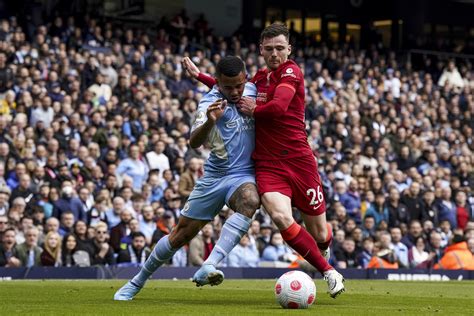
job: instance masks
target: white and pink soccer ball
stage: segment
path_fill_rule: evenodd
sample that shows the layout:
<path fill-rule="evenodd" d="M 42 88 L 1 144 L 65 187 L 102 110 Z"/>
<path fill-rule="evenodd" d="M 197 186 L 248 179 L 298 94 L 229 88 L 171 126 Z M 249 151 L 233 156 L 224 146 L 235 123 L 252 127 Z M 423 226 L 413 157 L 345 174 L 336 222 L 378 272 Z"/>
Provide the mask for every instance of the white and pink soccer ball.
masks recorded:
<path fill-rule="evenodd" d="M 300 271 L 289 271 L 281 276 L 277 281 L 275 287 L 275 294 L 277 302 L 284 308 L 293 309 L 306 309 L 314 303 L 316 296 L 316 287 L 311 277 L 305 273 Z"/>

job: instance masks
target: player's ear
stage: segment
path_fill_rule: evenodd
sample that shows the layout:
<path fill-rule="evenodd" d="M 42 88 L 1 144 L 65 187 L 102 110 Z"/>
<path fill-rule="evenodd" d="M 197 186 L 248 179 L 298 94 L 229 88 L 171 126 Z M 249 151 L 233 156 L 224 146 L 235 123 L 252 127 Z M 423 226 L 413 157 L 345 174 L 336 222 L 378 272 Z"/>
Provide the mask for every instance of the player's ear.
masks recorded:
<path fill-rule="evenodd" d="M 259 46 L 260 54 L 263 55 L 263 46 L 261 43 Z"/>
<path fill-rule="evenodd" d="M 288 46 L 288 55 L 291 55 L 292 49 L 292 47 L 290 43 Z"/>

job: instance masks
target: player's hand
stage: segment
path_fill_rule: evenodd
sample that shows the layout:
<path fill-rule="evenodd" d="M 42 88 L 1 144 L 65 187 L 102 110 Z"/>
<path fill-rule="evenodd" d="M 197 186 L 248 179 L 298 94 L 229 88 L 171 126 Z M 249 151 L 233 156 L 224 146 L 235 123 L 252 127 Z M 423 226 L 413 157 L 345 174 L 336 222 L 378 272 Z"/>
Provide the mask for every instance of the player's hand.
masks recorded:
<path fill-rule="evenodd" d="M 227 100 L 225 100 L 219 99 L 207 108 L 207 118 L 214 123 L 219 119 L 221 118 L 224 112 L 225 108 L 227 104 Z"/>
<path fill-rule="evenodd" d="M 245 115 L 252 117 L 256 107 L 256 103 L 254 99 L 252 98 L 246 97 L 242 97 L 238 103 L 237 106 L 238 110 Z"/>
<path fill-rule="evenodd" d="M 188 75 L 189 76 L 195 79 L 197 79 L 198 76 L 200 72 L 199 68 L 193 63 L 189 57 L 184 57 L 181 62 L 183 68 Z"/>

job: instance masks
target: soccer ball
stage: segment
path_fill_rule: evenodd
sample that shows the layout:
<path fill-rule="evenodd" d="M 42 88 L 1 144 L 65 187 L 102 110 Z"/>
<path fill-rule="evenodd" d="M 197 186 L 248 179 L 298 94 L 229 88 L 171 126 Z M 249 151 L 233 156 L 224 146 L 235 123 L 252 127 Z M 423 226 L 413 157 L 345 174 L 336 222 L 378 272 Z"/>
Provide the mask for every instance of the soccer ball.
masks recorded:
<path fill-rule="evenodd" d="M 316 294 L 316 287 L 311 277 L 309 277 L 306 273 L 299 271 L 289 271 L 281 276 L 277 281 L 275 287 L 275 294 L 277 302 L 284 308 L 295 309 L 305 309 L 312 305 L 315 300 Z"/>

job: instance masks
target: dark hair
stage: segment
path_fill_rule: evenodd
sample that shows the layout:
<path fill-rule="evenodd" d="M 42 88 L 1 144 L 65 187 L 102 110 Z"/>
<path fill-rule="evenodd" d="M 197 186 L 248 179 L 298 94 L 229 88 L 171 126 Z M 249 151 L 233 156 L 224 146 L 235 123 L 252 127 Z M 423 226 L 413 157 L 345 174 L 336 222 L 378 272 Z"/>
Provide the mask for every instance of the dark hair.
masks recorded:
<path fill-rule="evenodd" d="M 137 237 L 142 237 L 146 239 L 144 234 L 141 232 L 134 232 L 130 234 L 130 235 L 132 239 L 132 240 L 136 238 Z"/>
<path fill-rule="evenodd" d="M 238 75 L 242 72 L 245 72 L 245 66 L 242 60 L 239 58 L 235 56 L 226 56 L 219 61 L 216 68 L 216 76 L 224 75 L 228 77 L 234 77 Z"/>
<path fill-rule="evenodd" d="M 280 35 L 284 35 L 288 42 L 289 40 L 289 32 L 288 28 L 285 24 L 278 22 L 276 22 L 266 27 L 262 32 L 260 38 L 260 43 L 261 41 L 262 43 L 265 38 L 271 38 L 276 37 Z"/>

